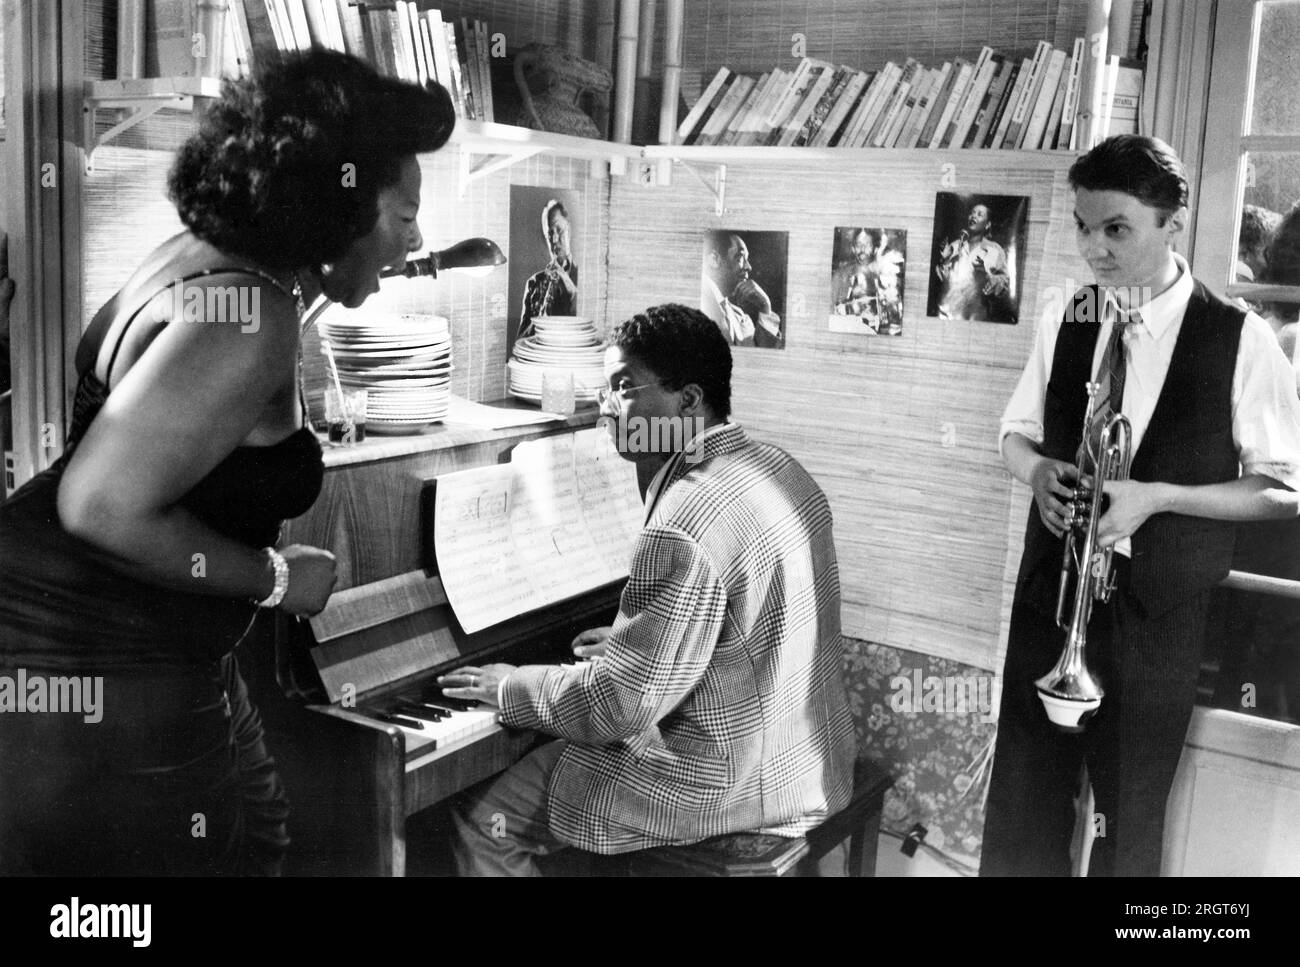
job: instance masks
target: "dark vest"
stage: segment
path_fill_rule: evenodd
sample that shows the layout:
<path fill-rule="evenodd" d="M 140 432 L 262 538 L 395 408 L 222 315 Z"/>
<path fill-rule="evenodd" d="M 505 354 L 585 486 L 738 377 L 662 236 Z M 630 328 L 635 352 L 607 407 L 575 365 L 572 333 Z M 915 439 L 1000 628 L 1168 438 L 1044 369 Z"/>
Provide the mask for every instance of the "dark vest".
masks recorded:
<path fill-rule="evenodd" d="M 1133 480 L 1198 485 L 1237 480 L 1240 470 L 1232 429 L 1231 391 L 1244 313 L 1208 292 L 1196 282 L 1185 314 L 1161 393 L 1140 447 L 1132 461 L 1130 475 Z M 1132 560 L 1129 592 L 1150 618 L 1161 614 L 1189 596 L 1217 584 L 1231 568 L 1235 536 L 1234 523 L 1161 512 L 1151 517 L 1131 536 Z M 1043 455 L 1073 464 L 1081 437 L 1087 401 L 1086 389 L 1100 324 L 1093 309 L 1101 304 L 1096 287 L 1086 287 L 1075 294 L 1073 309 L 1060 328 L 1045 398 Z M 1054 614 L 1064 541 L 1053 536 L 1042 523 L 1035 503 L 1030 510 L 1018 583 L 1018 598 L 1039 609 Z"/>

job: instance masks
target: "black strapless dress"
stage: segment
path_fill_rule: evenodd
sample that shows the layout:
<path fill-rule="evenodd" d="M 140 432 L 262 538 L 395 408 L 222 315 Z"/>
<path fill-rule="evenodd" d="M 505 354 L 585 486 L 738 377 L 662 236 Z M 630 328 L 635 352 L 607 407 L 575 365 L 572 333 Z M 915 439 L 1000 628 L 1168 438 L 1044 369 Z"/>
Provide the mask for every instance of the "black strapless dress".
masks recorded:
<path fill-rule="evenodd" d="M 287 801 L 232 652 L 250 629 L 257 610 L 252 601 L 172 591 L 133 579 L 113 556 L 67 533 L 58 521 L 56 502 L 64 467 L 108 394 L 92 370 L 80 377 L 68 445 L 61 459 L 0 505 L 0 874 L 151 875 L 278 873 L 287 844 Z M 184 497 L 183 505 L 212 529 L 255 548 L 276 544 L 282 521 L 305 513 L 319 494 L 323 473 L 320 445 L 305 426 L 274 446 L 237 448 Z M 83 713 L 5 709 L 6 678 L 12 703 L 20 681 L 81 679 Z M 95 711 L 85 711 L 96 696 L 96 680 L 103 682 Z"/>

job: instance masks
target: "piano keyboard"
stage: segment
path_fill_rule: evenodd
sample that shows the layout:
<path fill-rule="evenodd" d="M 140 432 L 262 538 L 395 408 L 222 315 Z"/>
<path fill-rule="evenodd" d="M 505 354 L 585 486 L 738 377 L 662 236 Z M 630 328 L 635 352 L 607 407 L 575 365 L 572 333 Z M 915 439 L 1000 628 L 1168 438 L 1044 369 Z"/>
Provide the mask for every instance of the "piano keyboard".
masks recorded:
<path fill-rule="evenodd" d="M 415 750 L 425 753 L 495 731 L 499 726 L 499 710 L 492 705 L 445 696 L 437 685 L 429 685 L 420 695 L 360 708 L 355 711 L 369 718 L 396 726 L 407 736 L 408 754 Z M 573 666 L 588 663 L 594 659 L 575 658 L 557 663 L 562 666 Z"/>

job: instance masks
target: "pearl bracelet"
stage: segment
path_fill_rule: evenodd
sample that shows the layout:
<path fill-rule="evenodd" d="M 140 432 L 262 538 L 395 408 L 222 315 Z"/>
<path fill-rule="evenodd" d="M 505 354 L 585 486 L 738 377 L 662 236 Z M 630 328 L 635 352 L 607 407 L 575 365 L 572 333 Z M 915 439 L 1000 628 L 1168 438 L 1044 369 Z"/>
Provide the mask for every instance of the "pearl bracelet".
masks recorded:
<path fill-rule="evenodd" d="M 289 566 L 283 555 L 270 546 L 263 549 L 274 569 L 274 587 L 271 593 L 263 600 L 256 602 L 258 607 L 265 608 L 274 608 L 279 606 L 287 593 L 289 581 Z"/>

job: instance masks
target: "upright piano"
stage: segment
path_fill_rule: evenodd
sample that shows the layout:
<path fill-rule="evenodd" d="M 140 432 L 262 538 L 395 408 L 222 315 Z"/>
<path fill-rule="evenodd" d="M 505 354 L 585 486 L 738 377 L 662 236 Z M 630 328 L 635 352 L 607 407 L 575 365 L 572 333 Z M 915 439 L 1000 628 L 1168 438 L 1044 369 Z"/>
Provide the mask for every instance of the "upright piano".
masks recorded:
<path fill-rule="evenodd" d="M 612 623 L 623 583 L 621 579 L 468 633 L 449 602 L 429 541 L 437 477 L 454 471 L 505 463 L 518 442 L 572 431 L 595 418 L 590 412 L 543 430 L 476 431 L 442 428 L 439 437 L 379 440 L 328 453 L 324 490 L 313 511 L 289 524 L 282 543 L 306 543 L 333 549 L 338 559 L 341 581 L 326 610 L 308 622 L 277 615 L 274 642 L 241 653 L 250 685 L 291 802 L 289 874 L 405 875 L 408 819 L 510 766 L 543 738 L 499 725 L 493 709 L 448 699 L 437 687 L 436 676 L 462 665 L 502 662 L 513 664 L 573 662 L 569 644 L 580 631 Z"/>

